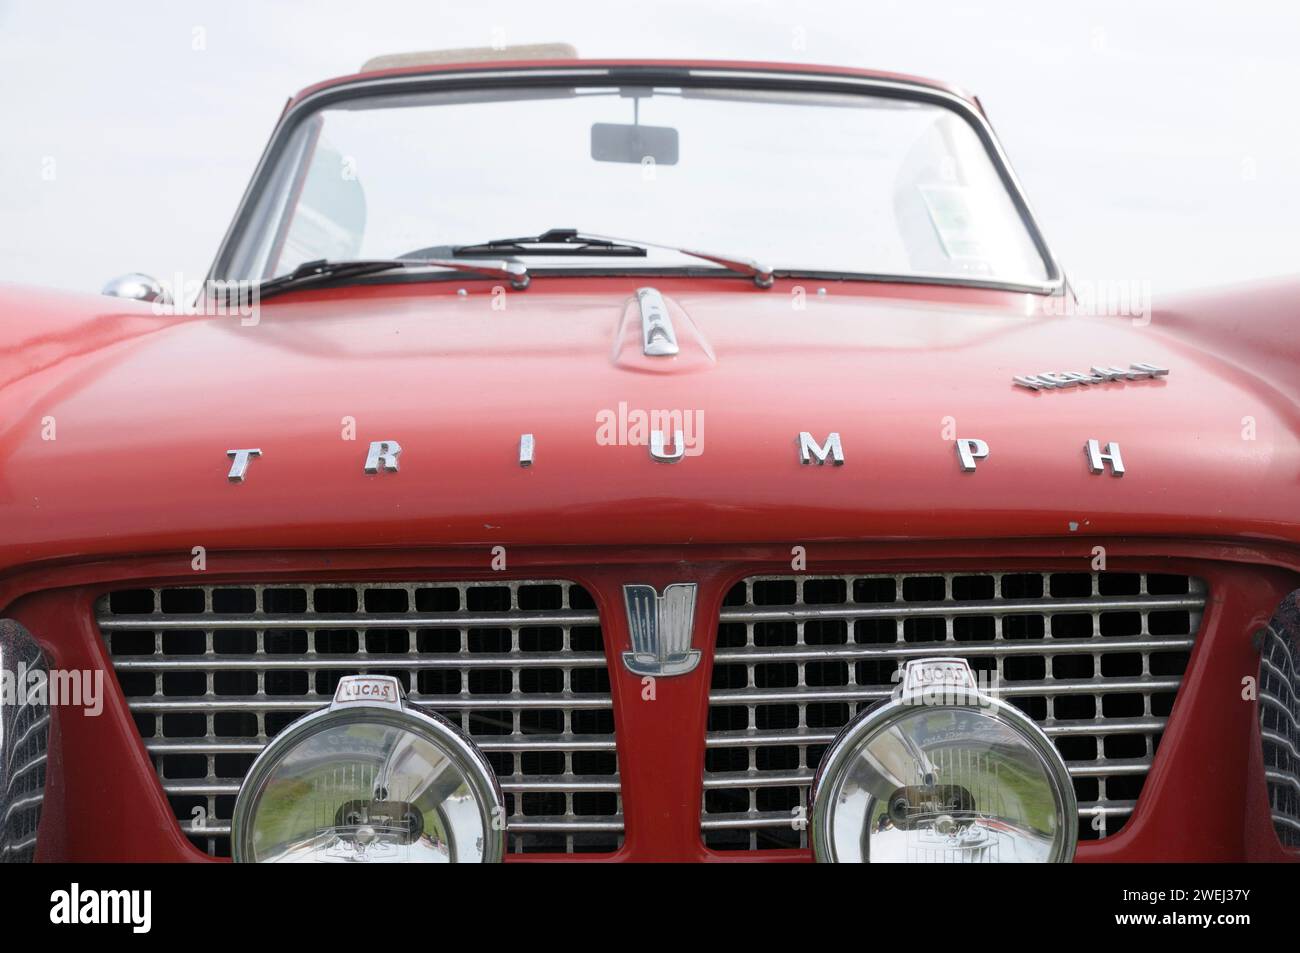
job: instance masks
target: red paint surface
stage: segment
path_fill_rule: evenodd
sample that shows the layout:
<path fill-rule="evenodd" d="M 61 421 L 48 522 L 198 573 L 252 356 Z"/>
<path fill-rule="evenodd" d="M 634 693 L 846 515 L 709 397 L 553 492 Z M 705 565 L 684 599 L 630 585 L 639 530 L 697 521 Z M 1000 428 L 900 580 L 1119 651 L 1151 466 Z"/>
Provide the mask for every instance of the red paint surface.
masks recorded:
<path fill-rule="evenodd" d="M 660 279 L 684 347 L 675 361 L 646 358 L 627 343 L 641 329 L 627 317 L 635 279 L 539 279 L 494 312 L 488 281 L 345 288 L 286 295 L 264 303 L 257 326 L 243 327 L 237 317 L 166 318 L 112 299 L 0 292 L 0 311 L 25 348 L 0 362 L 8 402 L 0 448 L 6 533 L 0 543 L 0 570 L 58 557 L 212 549 L 742 542 L 1191 534 L 1296 542 L 1300 473 L 1296 405 L 1226 352 L 1125 319 L 1043 316 L 1038 295 L 836 282 L 795 311 L 788 280 L 765 292 L 737 279 Z M 597 413 L 630 407 L 702 413 L 704 452 L 670 467 L 652 463 L 645 446 L 600 446 Z M 1146 360 L 1172 369 L 1167 378 L 1034 393 L 1011 383 L 1016 374 Z M 848 465 L 804 468 L 798 461 L 797 434 L 840 432 Z M 1120 480 L 1088 473 L 1083 448 L 1089 438 L 1120 443 L 1128 473 Z M 953 418 L 958 436 L 984 438 L 992 450 L 974 474 L 960 472 L 944 419 Z M 363 474 L 367 442 L 394 438 L 404 447 L 400 473 Z M 228 448 L 261 448 L 242 485 L 227 483 Z M 518 440 L 525 431 L 537 437 L 536 463 L 517 467 Z M 57 441 L 40 439 L 46 415 L 58 421 Z M 1245 415 L 1255 418 L 1256 440 L 1241 439 Z M 345 416 L 356 420 L 356 440 L 341 439 Z"/>
<path fill-rule="evenodd" d="M 808 572 L 1080 567 L 1104 543 L 1112 567 L 1195 573 L 1210 582 L 1211 601 L 1190 669 L 1136 813 L 1118 836 L 1080 847 L 1079 860 L 1274 859 L 1284 856 L 1272 834 L 1260 775 L 1257 710 L 1241 698 L 1241 679 L 1259 670 L 1250 636 L 1300 578 L 1300 344 L 1294 332 L 1300 282 L 1290 280 L 1170 303 L 1146 327 L 1125 319 L 1051 316 L 1038 295 L 898 284 L 780 280 L 768 291 L 736 278 L 539 278 L 494 311 L 490 281 L 466 279 L 298 292 L 265 302 L 255 327 L 232 317 L 159 316 L 135 303 L 0 285 L 0 603 L 42 640 L 58 667 L 104 667 L 114 688 L 101 718 L 59 711 L 41 845 L 45 859 L 203 859 L 180 834 L 122 700 L 90 614 L 97 593 L 133 583 L 193 583 L 191 547 L 208 548 L 203 581 L 488 577 L 489 546 L 508 547 L 510 577 L 573 578 L 598 598 L 610 659 L 626 820 L 625 859 L 806 860 L 799 852 L 712 855 L 701 847 L 698 826 L 707 691 L 717 608 L 728 585 L 747 574 L 785 569 L 792 544 L 808 547 Z M 623 583 L 699 582 L 696 641 L 709 661 L 687 676 L 660 680 L 653 705 L 616 659 L 629 642 L 618 596 Z M 703 453 L 669 467 L 651 462 L 644 446 L 599 446 L 596 414 L 623 404 L 634 409 L 703 412 Z M 1013 375 L 1136 361 L 1170 367 L 1168 378 L 1037 393 L 1012 386 Z M 683 353 L 668 362 L 640 355 L 630 304 L 635 287 L 651 282 L 666 295 Z M 797 433 L 841 433 L 847 466 L 800 467 Z M 1127 476 L 1090 475 L 1082 449 L 1089 438 L 1121 444 Z M 951 416 L 958 436 L 982 438 L 992 449 L 975 473 L 962 473 L 942 428 Z M 367 442 L 392 438 L 404 446 L 400 473 L 363 474 Z M 261 448 L 242 486 L 227 482 L 228 448 Z M 535 465 L 516 466 L 520 434 L 536 435 Z M 343 417 L 356 419 L 356 440 L 342 440 Z M 41 439 L 45 418 L 57 421 L 57 441 Z M 796 286 L 806 289 L 806 308 L 792 307 Z"/>

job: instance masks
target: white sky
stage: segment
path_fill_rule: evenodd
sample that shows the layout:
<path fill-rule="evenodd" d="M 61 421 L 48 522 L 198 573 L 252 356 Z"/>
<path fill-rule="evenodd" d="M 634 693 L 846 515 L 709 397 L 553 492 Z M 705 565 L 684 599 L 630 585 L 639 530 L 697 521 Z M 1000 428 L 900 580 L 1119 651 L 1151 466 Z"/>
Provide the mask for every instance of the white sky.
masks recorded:
<path fill-rule="evenodd" d="M 741 3 L 712 0 L 425 2 L 41 2 L 0 2 L 0 279 L 95 292 L 113 275 L 138 270 L 164 278 L 204 275 L 287 96 L 316 80 L 355 71 L 366 58 L 381 53 L 509 43 L 570 42 L 582 56 L 751 59 L 838 64 L 909 72 L 950 81 L 979 94 L 1017 170 L 1054 250 L 1074 279 L 1150 280 L 1154 293 L 1300 271 L 1300 4 L 1271 0 L 1199 2 L 1097 0 L 1072 6 L 1040 0 L 977 3 L 803 0 Z"/>

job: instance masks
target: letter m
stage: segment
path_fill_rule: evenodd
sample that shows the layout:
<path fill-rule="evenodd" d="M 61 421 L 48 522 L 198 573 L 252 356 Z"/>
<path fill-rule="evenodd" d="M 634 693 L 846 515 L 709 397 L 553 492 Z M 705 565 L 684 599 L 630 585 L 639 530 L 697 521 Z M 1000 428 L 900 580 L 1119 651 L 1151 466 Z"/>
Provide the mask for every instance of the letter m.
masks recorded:
<path fill-rule="evenodd" d="M 836 432 L 830 433 L 824 446 L 818 443 L 809 432 L 800 432 L 799 441 L 800 462 L 804 465 L 824 465 L 829 461 L 835 466 L 843 465 L 844 459 L 840 435 Z"/>

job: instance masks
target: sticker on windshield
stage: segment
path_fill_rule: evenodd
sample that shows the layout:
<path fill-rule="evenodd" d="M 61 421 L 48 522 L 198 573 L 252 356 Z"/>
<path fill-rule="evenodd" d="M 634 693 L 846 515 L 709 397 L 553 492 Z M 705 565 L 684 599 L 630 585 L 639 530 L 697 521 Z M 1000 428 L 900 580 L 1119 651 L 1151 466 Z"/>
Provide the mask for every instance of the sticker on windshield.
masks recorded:
<path fill-rule="evenodd" d="M 975 218 L 969 198 L 970 190 L 961 186 L 941 185 L 922 185 L 918 188 L 925 202 L 931 219 L 945 252 L 950 259 L 983 261 L 985 257 L 983 245 L 977 234 Z"/>

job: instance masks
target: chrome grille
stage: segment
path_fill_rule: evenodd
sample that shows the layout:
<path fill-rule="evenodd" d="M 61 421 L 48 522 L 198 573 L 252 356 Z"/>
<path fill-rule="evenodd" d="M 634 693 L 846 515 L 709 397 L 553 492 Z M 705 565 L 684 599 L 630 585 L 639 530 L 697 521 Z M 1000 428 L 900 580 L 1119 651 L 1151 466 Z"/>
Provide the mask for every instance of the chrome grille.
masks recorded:
<path fill-rule="evenodd" d="M 213 856 L 229 856 L 229 822 L 240 783 L 258 752 L 274 735 L 302 715 L 328 704 L 340 677 L 357 673 L 392 674 L 404 684 L 409 700 L 443 715 L 464 730 L 485 753 L 496 771 L 509 808 L 508 849 L 512 852 L 608 852 L 621 845 L 623 822 L 609 680 L 598 613 L 588 592 L 566 581 L 317 584 L 154 588 L 113 592 L 99 599 L 95 611 L 123 691 L 178 821 L 194 843 Z"/>
<path fill-rule="evenodd" d="M 1300 590 L 1286 597 L 1263 636 L 1259 685 L 1259 704 L 1264 770 L 1273 824 L 1279 840 L 1287 848 L 1300 848 Z"/>
<path fill-rule="evenodd" d="M 1133 809 L 1186 668 L 1205 603 L 1205 584 L 1188 576 L 1137 573 L 971 572 L 870 575 L 753 576 L 739 583 L 727 594 L 720 618 L 710 695 L 701 826 L 706 845 L 720 851 L 807 847 L 801 818 L 814 772 L 827 745 L 855 714 L 891 694 L 894 672 L 909 658 L 940 655 L 965 657 L 976 671 L 996 678 L 1001 695 L 1040 723 L 1067 762 L 1079 801 L 1079 839 L 1096 839 L 1116 832 Z"/>

